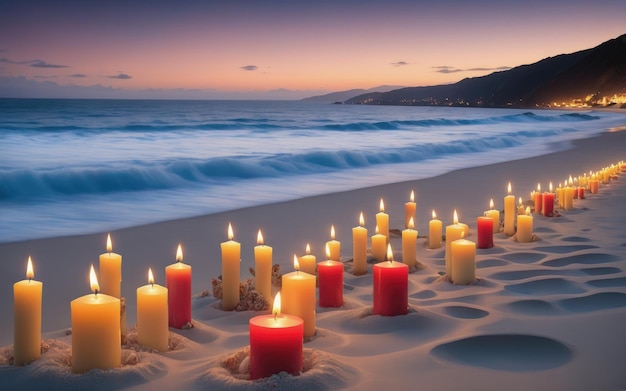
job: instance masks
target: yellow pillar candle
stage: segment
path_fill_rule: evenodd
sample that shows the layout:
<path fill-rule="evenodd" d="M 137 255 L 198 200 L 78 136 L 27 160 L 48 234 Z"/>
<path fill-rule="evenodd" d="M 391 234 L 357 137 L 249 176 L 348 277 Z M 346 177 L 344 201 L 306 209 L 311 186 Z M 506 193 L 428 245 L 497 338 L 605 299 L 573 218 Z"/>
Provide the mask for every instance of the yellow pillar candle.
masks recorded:
<path fill-rule="evenodd" d="M 386 236 L 379 233 L 379 228 L 376 224 L 375 234 L 371 236 L 371 248 L 372 256 L 377 260 L 381 262 L 385 260 L 386 252 L 387 240 Z"/>
<path fill-rule="evenodd" d="M 386 237 L 386 242 L 390 241 L 389 240 L 389 215 L 383 211 L 385 209 L 383 200 L 381 197 L 380 204 L 380 211 L 376 215 L 376 224 L 378 228 L 378 233 Z M 384 252 L 386 252 L 386 248 L 385 250 Z"/>
<path fill-rule="evenodd" d="M 573 201 L 575 192 L 575 188 L 573 186 L 573 179 L 571 175 L 570 175 L 567 183 L 567 187 L 565 187 L 563 191 L 564 199 L 564 204 L 563 206 L 565 210 L 573 210 Z"/>
<path fill-rule="evenodd" d="M 511 193 L 511 184 L 509 181 L 508 188 L 508 195 L 504 197 L 504 233 L 509 236 L 515 235 L 515 218 L 516 214 L 515 209 L 515 197 Z"/>
<path fill-rule="evenodd" d="M 367 274 L 367 230 L 364 226 L 364 219 L 363 212 L 361 212 L 359 218 L 359 226 L 352 228 L 353 240 L 353 274 L 358 275 Z"/>
<path fill-rule="evenodd" d="M 42 301 L 42 282 L 33 280 L 34 274 L 31 257 L 29 256 L 27 264 L 26 280 L 19 281 L 14 284 L 14 351 L 13 353 L 14 365 L 18 366 L 25 365 L 39 358 L 41 354 L 41 323 Z"/>
<path fill-rule="evenodd" d="M 83 373 L 96 368 L 106 370 L 121 367 L 120 320 L 120 299 L 99 292 L 99 286 L 92 264 L 90 272 L 90 278 L 91 288 L 94 293 L 83 296 L 71 301 L 72 349 L 72 373 Z"/>
<path fill-rule="evenodd" d="M 221 243 L 222 261 L 222 278 L 223 296 L 221 306 L 222 310 L 229 311 L 234 310 L 240 301 L 240 243 L 233 240 L 234 236 L 232 226 L 229 222 L 228 231 L 228 241 Z"/>
<path fill-rule="evenodd" d="M 517 232 L 516 237 L 518 242 L 528 243 L 532 241 L 533 226 L 533 217 L 530 213 L 530 209 L 527 207 L 524 215 L 517 215 Z"/>
<path fill-rule="evenodd" d="M 415 196 L 414 191 L 412 190 L 409 198 L 409 202 L 404 203 L 405 211 L 405 228 L 409 228 L 409 222 L 410 218 L 413 218 L 415 222 L 415 216 L 416 209 Z"/>
<path fill-rule="evenodd" d="M 562 184 L 560 182 L 558 186 L 556 189 L 556 193 L 557 205 L 561 208 L 565 207 L 564 206 L 564 200 Z"/>
<path fill-rule="evenodd" d="M 281 293 L 282 303 L 282 309 L 284 313 L 296 316 L 300 318 L 304 321 L 304 336 L 309 337 L 315 335 L 316 325 L 315 313 L 316 305 L 316 276 L 300 271 L 297 257 L 294 254 L 294 264 L 295 272 L 288 273 L 282 276 L 282 289 Z"/>
<path fill-rule="evenodd" d="M 416 256 L 417 248 L 417 241 L 418 231 L 414 229 L 414 221 L 412 217 L 409 220 L 408 227 L 402 231 L 402 251 L 403 263 L 407 264 L 410 267 L 415 267 L 417 262 Z"/>
<path fill-rule="evenodd" d="M 257 291 L 269 302 L 272 296 L 271 282 L 272 274 L 272 264 L 273 248 L 264 244 L 264 242 L 261 230 L 259 230 L 257 237 L 257 245 L 254 249 L 255 263 L 255 286 Z"/>
<path fill-rule="evenodd" d="M 458 215 L 456 210 L 454 210 L 453 220 L 453 224 L 446 226 L 446 245 L 445 258 L 446 274 L 448 278 L 452 281 L 453 275 L 451 251 L 451 244 L 456 240 L 464 238 L 465 234 L 465 226 L 458 223 Z"/>
<path fill-rule="evenodd" d="M 154 283 L 154 277 L 151 269 L 148 270 L 148 285 L 143 286 L 138 288 L 136 293 L 137 299 L 137 340 L 139 344 L 156 350 L 161 352 L 165 352 L 169 350 L 168 298 L 168 289 L 164 287 Z"/>
<path fill-rule="evenodd" d="M 522 197 L 519 197 L 518 201 L 517 214 L 517 215 L 521 215 L 525 214 L 525 209 L 523 205 L 523 201 Z"/>
<path fill-rule="evenodd" d="M 316 256 L 311 254 L 311 249 L 309 243 L 307 243 L 305 249 L 305 255 L 299 258 L 299 270 L 312 275 L 316 275 Z"/>
<path fill-rule="evenodd" d="M 336 261 L 340 261 L 340 243 L 339 241 L 335 239 L 335 230 L 334 225 L 331 225 L 331 230 L 330 232 L 331 240 L 325 243 L 328 247 L 330 252 L 330 255 L 328 259 Z"/>
<path fill-rule="evenodd" d="M 491 218 L 493 222 L 493 233 L 499 233 L 500 231 L 500 211 L 495 209 L 494 203 L 493 199 L 490 199 L 490 209 L 486 211 L 485 212 L 485 216 Z"/>
<path fill-rule="evenodd" d="M 474 283 L 476 279 L 475 274 L 475 265 L 476 243 L 465 239 L 459 239 L 451 242 L 452 260 L 452 282 L 455 284 L 464 285 Z"/>
<path fill-rule="evenodd" d="M 112 296 L 117 298 L 121 298 L 122 265 L 122 256 L 112 252 L 112 244 L 110 235 L 108 233 L 106 247 L 107 252 L 100 255 L 99 260 L 100 279 L 101 293 Z"/>
<path fill-rule="evenodd" d="M 429 249 L 436 249 L 441 247 L 442 237 L 442 221 L 437 219 L 435 209 L 432 212 L 432 218 L 429 222 Z"/>

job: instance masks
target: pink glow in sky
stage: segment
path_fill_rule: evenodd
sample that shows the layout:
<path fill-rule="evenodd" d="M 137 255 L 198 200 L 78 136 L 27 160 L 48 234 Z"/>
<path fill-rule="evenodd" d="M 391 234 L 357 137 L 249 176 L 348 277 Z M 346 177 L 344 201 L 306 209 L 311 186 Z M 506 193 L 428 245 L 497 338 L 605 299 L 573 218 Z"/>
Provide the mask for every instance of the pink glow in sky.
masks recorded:
<path fill-rule="evenodd" d="M 300 2 L 267 0 L 263 1 L 113 1 L 101 2 L 79 1 L 10 0 L 0 3 L 0 93 L 19 89 L 21 85 L 46 83 L 50 86 L 96 86 L 127 90 L 159 89 L 166 97 L 169 90 L 199 90 L 255 96 L 266 91 L 287 89 L 296 97 L 355 88 L 371 88 L 379 85 L 416 86 L 453 83 L 463 78 L 484 75 L 500 69 L 534 62 L 546 57 L 590 48 L 625 33 L 626 0 L 606 0 L 600 3 L 576 0 L 563 1 L 531 0 L 522 2 L 445 0 L 439 1 L 325 1 Z"/>

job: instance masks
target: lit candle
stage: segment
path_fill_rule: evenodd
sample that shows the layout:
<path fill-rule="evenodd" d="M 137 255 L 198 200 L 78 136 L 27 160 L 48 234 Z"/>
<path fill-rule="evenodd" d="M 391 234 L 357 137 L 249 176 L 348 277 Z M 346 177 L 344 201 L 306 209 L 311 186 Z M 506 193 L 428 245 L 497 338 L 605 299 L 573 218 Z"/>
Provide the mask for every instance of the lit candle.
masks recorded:
<path fill-rule="evenodd" d="M 522 197 L 519 197 L 518 202 L 517 215 L 520 215 L 525 213 L 525 209 L 523 205 L 523 201 Z"/>
<path fill-rule="evenodd" d="M 410 267 L 415 267 L 417 262 L 416 256 L 417 248 L 417 241 L 418 231 L 414 229 L 414 221 L 412 217 L 409 220 L 408 227 L 402 231 L 402 257 L 403 263 L 407 264 Z"/>
<path fill-rule="evenodd" d="M 122 264 L 122 256 L 112 252 L 112 243 L 110 233 L 107 235 L 106 252 L 99 256 L 99 261 L 101 293 L 109 295 L 117 298 L 121 298 Z"/>
<path fill-rule="evenodd" d="M 533 225 L 533 218 L 530 214 L 530 209 L 527 207 L 524 215 L 518 215 L 517 220 L 517 232 L 516 237 L 518 242 L 522 242 L 524 243 L 532 241 Z"/>
<path fill-rule="evenodd" d="M 299 258 L 299 269 L 304 272 L 312 275 L 316 275 L 316 256 L 311 254 L 311 250 L 309 242 L 307 243 L 305 249 L 305 255 Z"/>
<path fill-rule="evenodd" d="M 94 268 L 92 264 L 90 271 L 90 283 L 93 293 L 78 298 L 71 301 L 71 316 L 72 334 L 71 338 L 72 352 L 72 373 L 84 373 L 95 368 L 106 370 L 121 367 L 120 322 L 120 299 L 108 295 L 99 293 L 99 287 Z"/>
<path fill-rule="evenodd" d="M 229 222 L 228 231 L 228 241 L 221 243 L 222 261 L 222 280 L 223 296 L 221 306 L 222 310 L 229 311 L 234 310 L 240 301 L 240 252 L 241 248 L 240 243 L 233 240 L 234 236 L 232 226 Z"/>
<path fill-rule="evenodd" d="M 436 249 L 441 247 L 442 237 L 442 221 L 437 219 L 435 209 L 432 212 L 432 218 L 429 222 L 429 249 Z"/>
<path fill-rule="evenodd" d="M 456 210 L 454 210 L 453 219 L 453 224 L 446 226 L 446 245 L 445 258 L 446 274 L 448 279 L 452 281 L 453 276 L 453 272 L 451 258 L 451 243 L 458 239 L 464 238 L 465 234 L 465 227 L 458 222 L 458 215 Z"/>
<path fill-rule="evenodd" d="M 376 224 L 378 228 L 378 233 L 385 236 L 387 244 L 389 241 L 389 215 L 384 212 L 384 203 L 381 197 L 380 204 L 380 211 L 376 215 Z"/>
<path fill-rule="evenodd" d="M 556 189 L 556 200 L 559 207 L 563 208 L 564 206 L 564 200 L 562 184 L 560 182 L 558 186 Z"/>
<path fill-rule="evenodd" d="M 148 276 L 148 285 L 143 286 L 138 288 L 136 293 L 137 299 L 137 340 L 139 344 L 154 349 L 158 351 L 165 352 L 169 350 L 169 344 L 168 292 L 167 288 L 154 283 L 154 277 L 151 269 L 149 267 Z"/>
<path fill-rule="evenodd" d="M 549 190 L 548 192 L 544 192 L 542 196 L 542 201 L 543 215 L 547 217 L 549 217 L 553 215 L 554 207 L 554 193 L 552 192 L 553 188 L 552 183 L 551 181 L 549 184 Z"/>
<path fill-rule="evenodd" d="M 590 193 L 593 194 L 598 194 L 599 186 L 599 181 L 596 179 L 591 179 L 589 182 Z"/>
<path fill-rule="evenodd" d="M 542 201 L 543 197 L 542 193 L 541 192 L 541 186 L 539 182 L 537 186 L 537 190 L 534 194 L 534 203 L 535 213 L 537 214 L 541 214 L 543 209 Z"/>
<path fill-rule="evenodd" d="M 380 261 L 384 261 L 386 252 L 387 238 L 383 235 L 379 233 L 379 228 L 376 224 L 375 234 L 371 236 L 372 255 L 376 260 Z"/>
<path fill-rule="evenodd" d="M 575 190 L 573 186 L 573 181 L 571 175 L 570 176 L 568 180 L 567 185 L 563 190 L 563 194 L 564 200 L 563 208 L 566 210 L 573 210 L 573 202 Z"/>
<path fill-rule="evenodd" d="M 296 375 L 302 371 L 303 361 L 302 352 L 303 348 L 304 324 L 302 319 L 298 317 L 281 313 L 280 292 L 275 296 L 272 314 L 257 316 L 250 319 L 249 324 L 250 352 L 250 378 L 254 380 L 285 372 Z"/>
<path fill-rule="evenodd" d="M 344 267 L 342 262 L 329 259 L 321 262 L 317 265 L 319 284 L 319 307 L 339 307 L 343 306 L 343 277 Z M 330 249 L 328 245 L 326 247 L 327 258 L 330 256 Z"/>
<path fill-rule="evenodd" d="M 405 209 L 405 228 L 409 228 L 409 221 L 412 217 L 415 220 L 416 205 L 415 200 L 415 195 L 413 190 L 412 190 L 409 198 L 409 202 L 404 203 Z M 414 225 L 415 227 L 415 222 Z"/>
<path fill-rule="evenodd" d="M 504 197 L 504 233 L 509 236 L 515 235 L 515 226 L 514 228 L 516 212 L 515 211 L 515 197 L 511 193 L 511 184 L 509 181 L 508 188 L 508 195 Z"/>
<path fill-rule="evenodd" d="M 362 275 L 367 273 L 367 230 L 364 226 L 364 219 L 363 212 L 361 212 L 359 218 L 359 226 L 352 228 L 353 238 L 353 275 Z"/>
<path fill-rule="evenodd" d="M 475 265 L 476 245 L 474 242 L 464 239 L 459 239 L 452 242 L 451 246 L 452 256 L 452 265 L 453 269 L 452 274 L 452 283 L 462 285 L 470 284 L 475 282 Z"/>
<path fill-rule="evenodd" d="M 168 292 L 168 310 L 169 326 L 174 328 L 181 329 L 191 321 L 191 290 L 192 270 L 191 266 L 182 262 L 183 258 L 182 246 L 179 244 L 177 250 L 175 263 L 170 265 L 165 268 L 166 280 L 166 285 Z"/>
<path fill-rule="evenodd" d="M 302 319 L 304 323 L 304 337 L 314 336 L 316 328 L 315 324 L 316 290 L 316 276 L 300 271 L 297 257 L 294 254 L 294 267 L 296 271 L 282 275 L 282 307 L 284 313 L 296 316 Z"/>
<path fill-rule="evenodd" d="M 491 218 L 492 220 L 493 225 L 492 229 L 493 233 L 499 233 L 500 231 L 500 211 L 496 209 L 495 208 L 493 199 L 490 199 L 490 209 L 486 211 L 485 212 L 485 216 Z"/>
<path fill-rule="evenodd" d="M 489 217 L 479 216 L 477 219 L 477 226 L 478 240 L 477 247 L 481 249 L 487 249 L 493 247 L 493 219 Z"/>
<path fill-rule="evenodd" d="M 409 268 L 407 264 L 393 261 L 393 253 L 389 244 L 386 252 L 388 261 L 378 263 L 373 266 L 373 315 L 391 316 L 408 314 L 408 274 Z"/>
<path fill-rule="evenodd" d="M 268 302 L 272 296 L 271 282 L 272 272 L 273 248 L 264 244 L 264 240 L 260 229 L 257 236 L 257 245 L 254 249 L 255 263 L 255 285 L 256 289 Z"/>
<path fill-rule="evenodd" d="M 30 255 L 27 262 L 26 280 L 16 282 L 13 287 L 14 297 L 14 338 L 13 361 L 14 365 L 18 366 L 25 365 L 39 358 L 41 354 L 41 323 L 42 301 L 42 290 L 43 286 L 42 282 L 34 280 L 34 272 Z"/>
<path fill-rule="evenodd" d="M 334 225 L 331 225 L 330 236 L 331 236 L 331 240 L 327 242 L 326 243 L 326 247 L 327 245 L 330 250 L 330 254 L 328 259 L 334 260 L 336 261 L 340 261 L 340 242 L 335 239 L 335 230 Z"/>

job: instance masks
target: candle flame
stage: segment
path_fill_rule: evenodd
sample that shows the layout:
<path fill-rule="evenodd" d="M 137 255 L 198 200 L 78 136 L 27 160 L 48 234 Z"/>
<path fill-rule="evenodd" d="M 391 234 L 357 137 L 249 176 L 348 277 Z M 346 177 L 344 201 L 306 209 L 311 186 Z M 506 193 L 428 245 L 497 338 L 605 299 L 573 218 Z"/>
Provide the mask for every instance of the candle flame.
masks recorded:
<path fill-rule="evenodd" d="M 327 243 L 325 247 L 326 255 L 327 259 L 330 259 L 330 254 L 331 256 L 330 252 L 331 254 L 330 248 L 328 244 Z"/>
<path fill-rule="evenodd" d="M 393 254 L 390 243 L 389 245 L 388 243 L 387 250 L 387 258 L 390 263 L 394 262 L 393 261 Z"/>
<path fill-rule="evenodd" d="M 28 280 L 32 280 L 34 277 L 33 265 L 32 264 L 31 256 L 28 257 L 27 266 L 26 277 Z"/>
<path fill-rule="evenodd" d="M 541 192 L 541 186 L 539 182 L 537 186 L 537 191 L 538 193 Z"/>
<path fill-rule="evenodd" d="M 521 206 L 523 203 L 522 197 L 519 197 L 518 202 L 519 205 Z"/>
<path fill-rule="evenodd" d="M 148 275 L 148 283 L 152 285 L 154 285 L 154 278 L 153 273 L 151 269 L 152 268 L 149 268 Z"/>
<path fill-rule="evenodd" d="M 335 230 L 334 225 L 331 225 L 331 229 L 330 233 L 331 237 L 331 240 L 335 240 Z"/>
<path fill-rule="evenodd" d="M 573 185 L 573 179 L 571 175 L 570 175 L 568 179 L 568 185 L 571 186 Z"/>
<path fill-rule="evenodd" d="M 375 234 L 379 234 L 379 228 L 377 224 L 375 227 Z"/>
<path fill-rule="evenodd" d="M 294 254 L 293 262 L 294 268 L 297 271 L 299 271 L 300 267 L 298 259 L 296 255 Z"/>
<path fill-rule="evenodd" d="M 413 217 L 410 217 L 408 224 L 408 228 L 410 229 L 414 229 L 414 221 Z"/>
<path fill-rule="evenodd" d="M 107 238 L 106 247 L 108 253 L 111 253 L 112 251 L 112 243 L 110 234 L 111 233 L 107 234 Z"/>
<path fill-rule="evenodd" d="M 384 212 L 384 205 L 383 198 L 381 198 L 380 203 L 380 212 Z"/>
<path fill-rule="evenodd" d="M 310 255 L 311 251 L 311 248 L 309 243 L 306 244 L 305 252 L 306 250 L 306 255 Z"/>
<path fill-rule="evenodd" d="M 553 191 L 553 186 L 552 182 L 549 182 L 549 192 L 552 193 Z"/>
<path fill-rule="evenodd" d="M 233 240 L 234 236 L 234 235 L 231 223 L 229 221 L 228 230 L 228 240 Z"/>
<path fill-rule="evenodd" d="M 493 198 L 491 198 L 490 201 L 489 205 L 490 209 L 492 209 L 493 210 L 495 206 L 494 203 Z"/>
<path fill-rule="evenodd" d="M 528 217 L 530 214 L 530 208 L 528 205 L 525 210 L 525 213 Z"/>
<path fill-rule="evenodd" d="M 272 313 L 276 320 L 276 317 L 280 316 L 281 312 L 281 297 L 280 292 L 278 292 L 275 297 L 273 303 L 273 308 Z"/>
<path fill-rule="evenodd" d="M 361 212 L 359 218 L 359 225 L 362 226 L 364 225 L 364 217 L 363 212 Z"/>
<path fill-rule="evenodd" d="M 181 244 L 179 244 L 177 249 L 176 256 L 176 261 L 181 262 L 182 262 L 183 258 L 183 255 L 182 248 Z"/>
<path fill-rule="evenodd" d="M 263 245 L 264 243 L 264 238 L 263 238 L 261 230 L 259 229 L 257 237 L 257 244 L 259 245 Z"/>
<path fill-rule="evenodd" d="M 454 210 L 453 219 L 453 224 L 458 224 L 459 220 L 458 222 L 458 215 L 456 209 Z"/>
<path fill-rule="evenodd" d="M 410 202 L 414 202 L 415 198 L 414 192 L 412 189 L 410 196 Z"/>
<path fill-rule="evenodd" d="M 92 263 L 90 270 L 90 286 L 92 291 L 96 294 L 97 294 L 100 289 L 94 267 Z"/>
<path fill-rule="evenodd" d="M 507 187 L 508 194 L 511 194 L 512 190 L 511 182 L 508 183 L 508 189 Z"/>

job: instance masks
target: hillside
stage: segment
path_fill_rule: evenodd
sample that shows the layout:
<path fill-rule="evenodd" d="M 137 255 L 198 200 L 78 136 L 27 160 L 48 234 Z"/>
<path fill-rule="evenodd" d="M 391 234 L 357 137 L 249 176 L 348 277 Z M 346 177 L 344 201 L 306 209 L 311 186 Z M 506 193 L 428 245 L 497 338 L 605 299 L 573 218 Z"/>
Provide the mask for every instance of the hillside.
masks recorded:
<path fill-rule="evenodd" d="M 302 99 L 303 101 L 324 102 L 342 102 L 352 97 L 368 93 L 379 92 L 386 92 L 400 88 L 402 86 L 393 86 L 384 85 L 368 89 L 354 89 L 343 91 L 335 92 L 327 94 L 309 97 Z"/>

